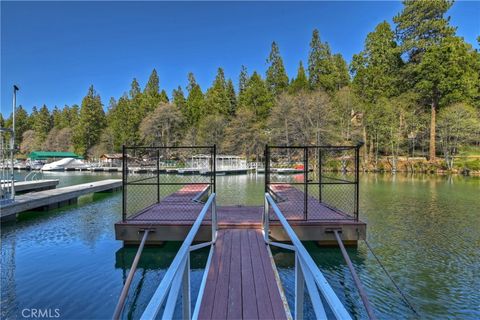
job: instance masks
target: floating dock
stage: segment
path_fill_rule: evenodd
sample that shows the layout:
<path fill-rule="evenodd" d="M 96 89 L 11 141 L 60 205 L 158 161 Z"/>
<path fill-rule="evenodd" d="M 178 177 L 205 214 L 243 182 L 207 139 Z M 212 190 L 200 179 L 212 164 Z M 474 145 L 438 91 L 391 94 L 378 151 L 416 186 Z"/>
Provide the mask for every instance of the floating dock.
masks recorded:
<path fill-rule="evenodd" d="M 61 206 L 71 204 L 76 202 L 78 197 L 92 193 L 112 191 L 120 190 L 122 186 L 122 181 L 119 179 L 110 179 L 108 180 L 98 181 L 49 190 L 34 192 L 16 196 L 14 202 L 1 206 L 1 220 L 5 220 L 14 219 L 18 213 L 31 210 L 46 210 L 60 207 Z"/>
<path fill-rule="evenodd" d="M 184 186 L 161 201 L 146 208 L 126 219 L 115 224 L 116 240 L 122 240 L 126 244 L 138 244 L 141 240 L 140 233 L 147 227 L 154 231 L 147 240 L 147 244 L 160 244 L 166 241 L 180 241 L 184 240 L 204 204 L 195 200 L 208 188 L 208 184 L 197 184 Z M 335 236 L 329 231 L 335 229 L 342 230 L 344 243 L 348 245 L 355 245 L 358 240 L 364 240 L 366 236 L 366 224 L 361 221 L 357 221 L 345 213 L 328 207 L 312 197 L 308 197 L 309 215 L 305 220 L 303 211 L 294 209 L 296 205 L 304 199 L 304 194 L 299 190 L 289 185 L 272 186 L 279 200 L 278 206 L 284 213 L 290 224 L 298 236 L 302 241 L 317 241 L 322 245 L 329 245 L 336 244 Z M 218 206 L 217 211 L 219 229 L 240 228 L 261 229 L 262 223 L 263 206 Z M 278 241 L 288 241 L 289 237 L 285 233 L 279 221 L 272 219 L 270 226 L 271 237 Z M 203 221 L 195 240 L 204 241 L 210 237 L 211 221 L 207 213 L 207 219 Z"/>
<path fill-rule="evenodd" d="M 21 181 L 16 182 L 14 183 L 15 191 L 16 194 L 38 191 L 53 189 L 59 184 L 59 180 L 55 179 L 45 179 L 43 180 Z M 2 187 L 3 186 L 9 187 L 11 183 L 2 183 Z"/>
<path fill-rule="evenodd" d="M 350 320 L 350 315 L 304 246 L 301 241 L 315 241 L 321 245 L 338 245 L 347 263 L 370 319 L 376 319 L 359 279 L 343 245 L 356 245 L 358 241 L 366 239 L 366 224 L 359 220 L 358 213 L 358 147 L 329 147 L 301 146 L 290 152 L 282 150 L 271 158 L 272 148 L 267 147 L 265 153 L 266 163 L 264 197 L 264 206 L 217 206 L 217 195 L 215 177 L 221 170 L 215 167 L 216 161 L 209 161 L 209 176 L 194 173 L 172 181 L 158 175 L 130 175 L 131 169 L 122 172 L 123 185 L 122 220 L 115 224 L 115 236 L 125 244 L 140 244 L 115 309 L 113 319 L 120 319 L 133 277 L 145 244 L 155 245 L 168 241 L 181 241 L 182 244 L 142 314 L 141 319 L 173 318 L 181 299 L 182 319 L 303 319 L 304 298 L 307 291 L 316 319 L 327 319 L 326 305 L 335 319 Z M 294 254 L 295 306 L 293 315 L 290 310 L 276 266 L 270 250 L 271 245 L 289 250 Z M 321 165 L 328 162 L 332 153 L 345 152 L 355 152 L 355 176 L 325 175 Z M 190 253 L 203 248 L 210 248 L 194 307 L 192 311 Z M 292 158 L 298 163 L 302 156 L 304 164 L 300 174 L 287 179 L 270 170 L 270 159 Z M 123 155 L 129 150 L 142 154 L 146 158 L 160 160 L 160 154 L 174 152 L 167 147 L 123 148 Z M 216 150 L 214 146 L 201 148 L 209 150 L 210 154 L 190 157 L 195 158 L 215 159 Z M 177 147 L 183 149 L 176 155 L 186 158 L 189 153 L 200 147 Z M 123 158 L 123 167 L 128 169 L 128 157 Z M 309 165 L 309 160 L 316 163 L 316 167 Z"/>

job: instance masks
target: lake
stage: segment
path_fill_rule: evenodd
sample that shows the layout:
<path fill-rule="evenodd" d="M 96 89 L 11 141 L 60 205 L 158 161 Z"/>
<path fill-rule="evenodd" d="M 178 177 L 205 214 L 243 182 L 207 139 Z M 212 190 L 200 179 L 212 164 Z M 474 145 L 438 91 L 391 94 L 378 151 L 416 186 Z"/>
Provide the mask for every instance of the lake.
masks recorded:
<path fill-rule="evenodd" d="M 418 318 L 427 319 L 449 318 L 480 319 L 480 177 L 412 175 L 367 174 L 361 175 L 360 218 L 368 223 L 367 231 L 369 244 L 418 312 L 419 317 L 407 306 L 364 243 L 360 242 L 358 248 L 348 248 L 348 252 L 363 283 L 378 317 L 392 319 Z M 24 214 L 15 222 L 2 224 L 1 245 L 1 319 L 21 318 L 24 308 L 58 309 L 61 319 L 110 319 L 137 247 L 123 247 L 121 242 L 115 240 L 113 224 L 121 219 L 121 193 L 81 196 L 78 204 L 39 214 Z M 124 317 L 138 319 L 181 244 L 172 242 L 160 247 L 148 247 L 144 251 L 127 300 Z M 366 318 L 366 314 L 339 248 L 321 248 L 307 241 L 305 245 L 351 315 L 356 318 Z M 263 205 L 263 175 L 218 176 L 217 181 L 218 204 Z M 292 303 L 294 285 L 293 274 L 294 259 L 291 253 L 281 250 L 272 250 L 287 294 Z M 59 178 L 61 186 L 112 178 L 121 176 L 116 174 L 68 172 L 64 173 L 46 173 L 44 178 Z M 196 297 L 206 257 L 206 250 L 192 254 L 192 300 Z M 309 307 L 306 314 L 312 316 L 312 311 Z M 25 174 L 20 172 L 18 178 Z"/>

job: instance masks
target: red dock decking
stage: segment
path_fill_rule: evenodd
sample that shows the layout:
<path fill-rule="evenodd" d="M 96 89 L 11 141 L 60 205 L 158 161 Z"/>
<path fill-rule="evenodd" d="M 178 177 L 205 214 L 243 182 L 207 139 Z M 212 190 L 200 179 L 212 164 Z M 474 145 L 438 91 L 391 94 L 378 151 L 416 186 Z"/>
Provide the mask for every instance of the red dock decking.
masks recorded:
<path fill-rule="evenodd" d="M 206 285 L 199 314 L 199 319 L 287 319 L 285 308 L 268 251 L 260 230 L 250 229 L 226 229 L 219 232 L 207 278 Z"/>
<path fill-rule="evenodd" d="M 305 200 L 305 193 L 291 185 L 287 184 L 279 184 L 275 185 L 270 185 L 270 189 L 275 193 L 277 197 L 283 200 L 277 201 L 277 205 L 287 219 L 292 220 L 300 220 L 304 219 L 304 212 L 303 212 Z M 321 203 L 315 198 L 310 195 L 307 196 L 308 215 L 307 220 L 351 220 L 354 218 L 341 211 L 332 209 Z"/>
<path fill-rule="evenodd" d="M 203 207 L 203 203 L 194 201 L 208 186 L 207 184 L 185 185 L 179 190 L 167 196 L 160 202 L 144 209 L 132 216 L 115 224 L 116 238 L 127 243 L 140 243 L 139 231 L 148 228 L 155 231 L 149 238 L 147 242 L 152 244 L 164 241 L 180 241 L 184 238 Z M 334 236 L 324 233 L 331 228 L 342 229 L 344 240 L 354 243 L 358 240 L 366 238 L 366 224 L 361 221 L 357 221 L 345 213 L 326 206 L 310 195 L 307 199 L 308 211 L 307 219 L 304 219 L 304 193 L 291 185 L 278 185 L 271 185 L 272 190 L 278 199 L 277 204 L 283 214 L 287 218 L 301 240 L 313 240 L 335 243 Z M 263 206 L 217 206 L 217 220 L 219 229 L 240 228 L 262 229 L 262 222 Z M 270 214 L 271 236 L 280 241 L 289 240 L 272 211 Z M 211 224 L 211 212 L 208 212 L 196 239 L 199 241 L 208 239 L 209 231 Z"/>
<path fill-rule="evenodd" d="M 133 216 L 128 218 L 128 222 L 147 221 L 159 221 L 166 222 L 184 220 L 194 221 L 202 209 L 204 204 L 199 202 L 195 202 L 194 199 L 208 188 L 208 184 L 198 184 L 196 185 L 185 185 L 179 190 L 167 196 L 158 203 L 144 209 Z"/>

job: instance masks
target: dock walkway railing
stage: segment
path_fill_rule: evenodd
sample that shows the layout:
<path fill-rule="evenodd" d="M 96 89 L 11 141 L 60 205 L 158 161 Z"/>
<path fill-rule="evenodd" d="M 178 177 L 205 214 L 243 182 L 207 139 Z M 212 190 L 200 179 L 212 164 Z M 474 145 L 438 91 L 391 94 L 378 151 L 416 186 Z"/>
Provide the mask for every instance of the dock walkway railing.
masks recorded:
<path fill-rule="evenodd" d="M 303 319 L 305 283 L 317 319 L 328 319 L 319 292 L 320 292 L 330 308 L 336 319 L 351 319 L 350 315 L 329 284 L 308 252 L 303 245 L 269 193 L 265 193 L 265 206 L 263 218 L 263 225 L 264 239 L 267 244 L 294 251 L 295 253 L 295 312 L 294 319 Z M 269 236 L 270 206 L 288 235 L 293 245 L 271 241 Z"/>
<path fill-rule="evenodd" d="M 162 280 L 143 313 L 141 319 L 148 320 L 155 319 L 163 307 L 162 319 L 172 319 L 180 291 L 182 289 L 182 319 L 198 318 L 201 303 L 213 254 L 214 247 L 217 237 L 217 232 L 218 226 L 216 208 L 216 194 L 212 192 L 189 232 Z M 192 316 L 191 309 L 191 295 L 190 272 L 190 252 L 203 248 L 210 246 L 210 250 L 195 306 Z M 211 241 L 194 245 L 192 243 L 209 209 L 211 209 L 212 223 L 212 236 Z"/>

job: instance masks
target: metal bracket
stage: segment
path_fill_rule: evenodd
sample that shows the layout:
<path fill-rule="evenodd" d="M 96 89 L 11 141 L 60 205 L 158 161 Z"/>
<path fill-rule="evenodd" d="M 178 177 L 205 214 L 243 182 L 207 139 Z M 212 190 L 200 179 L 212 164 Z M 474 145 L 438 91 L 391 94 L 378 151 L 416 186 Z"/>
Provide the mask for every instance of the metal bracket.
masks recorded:
<path fill-rule="evenodd" d="M 325 231 L 325 233 L 335 233 L 336 230 L 338 233 L 342 233 L 342 228 L 326 228 Z"/>

